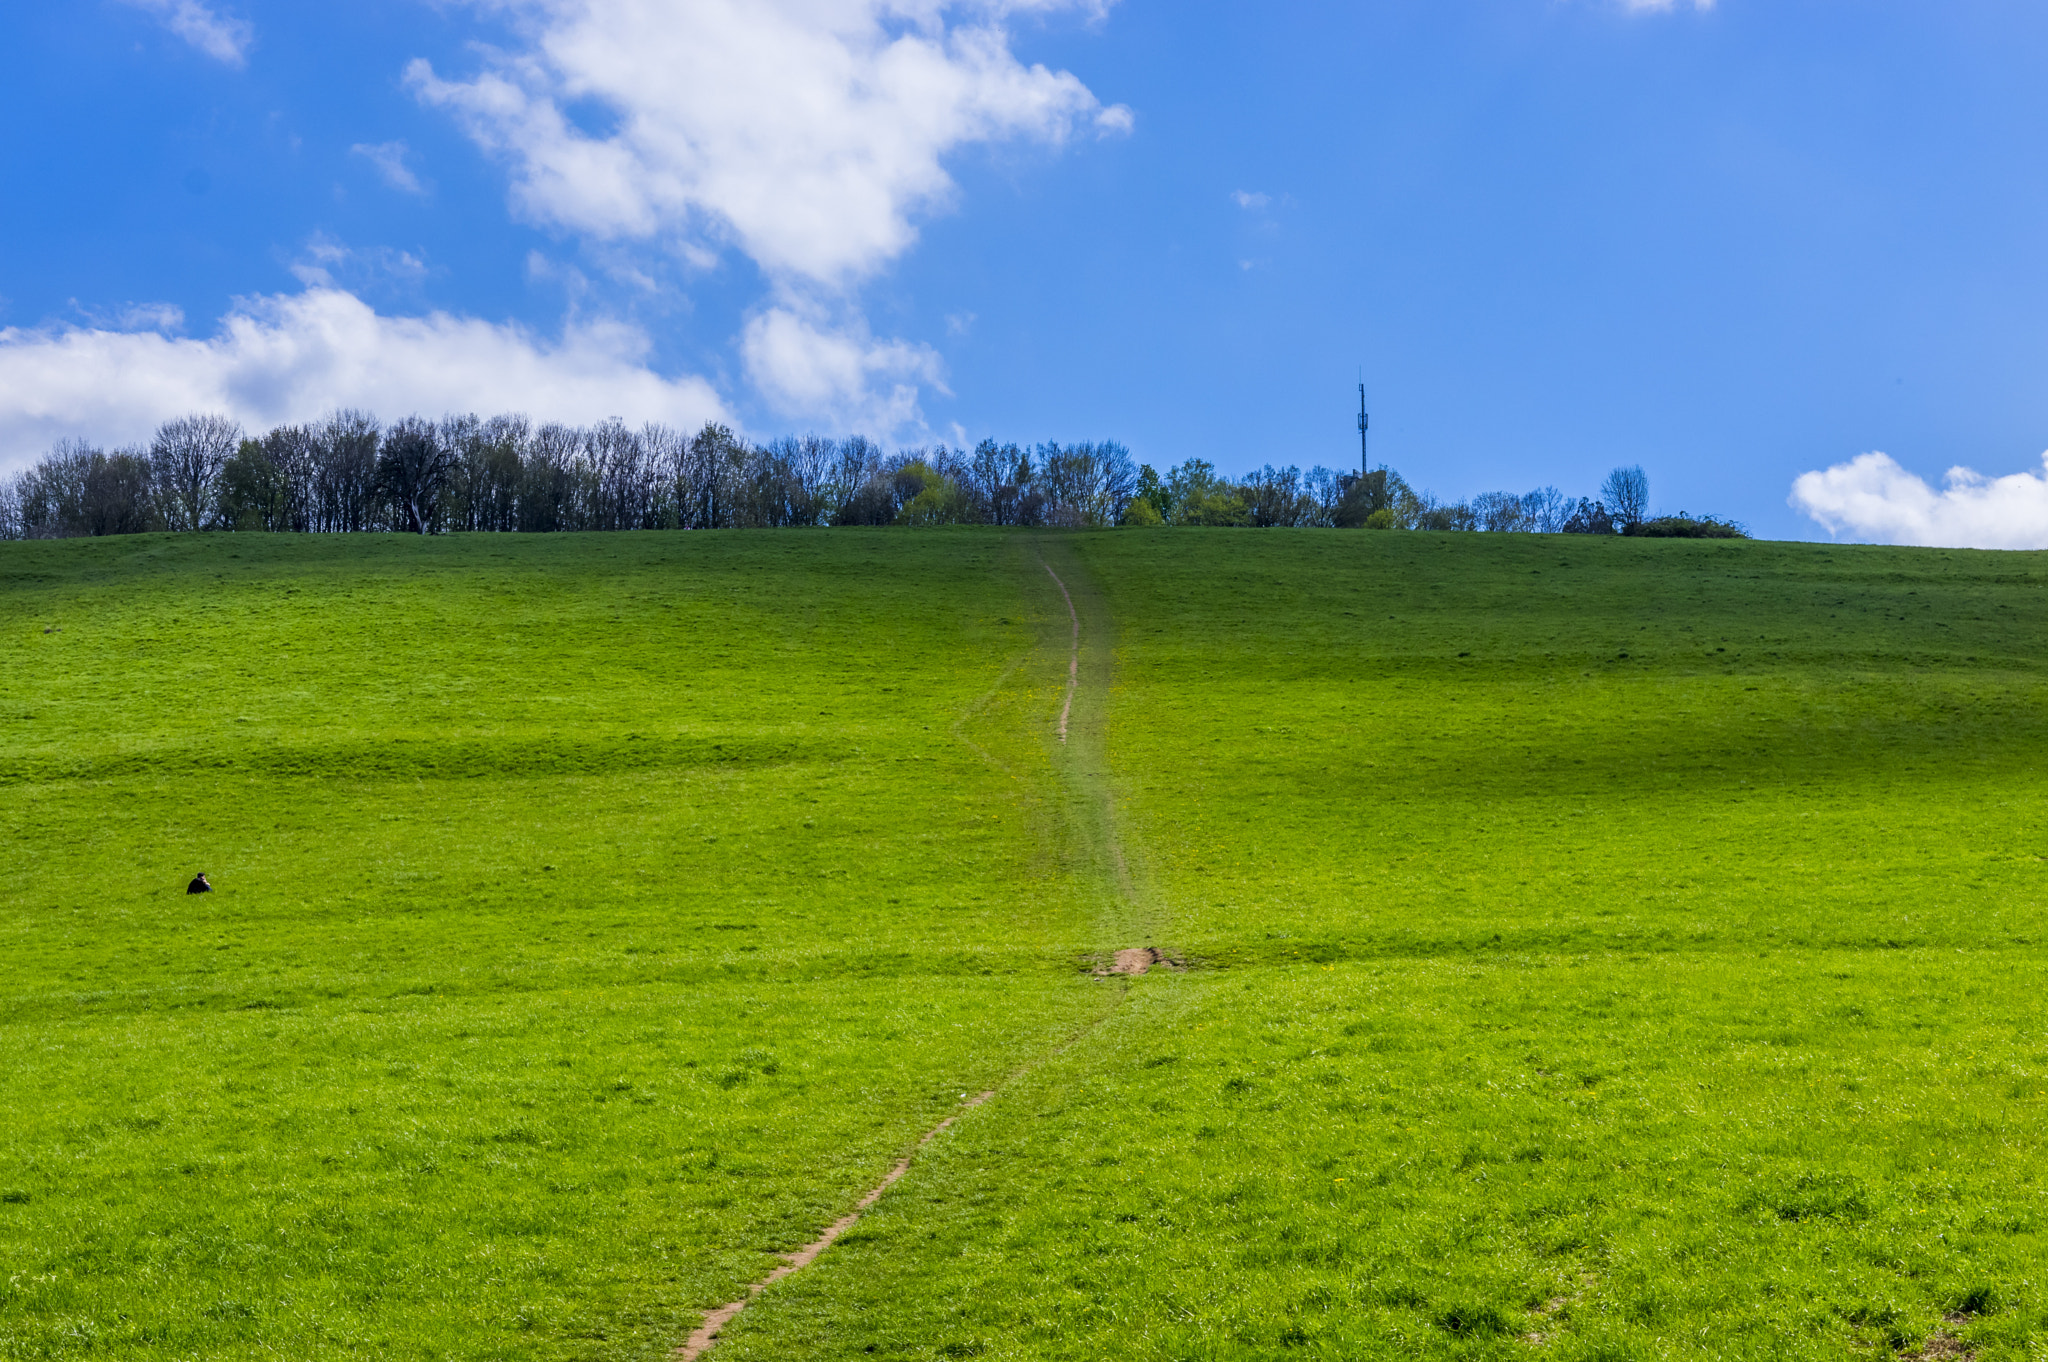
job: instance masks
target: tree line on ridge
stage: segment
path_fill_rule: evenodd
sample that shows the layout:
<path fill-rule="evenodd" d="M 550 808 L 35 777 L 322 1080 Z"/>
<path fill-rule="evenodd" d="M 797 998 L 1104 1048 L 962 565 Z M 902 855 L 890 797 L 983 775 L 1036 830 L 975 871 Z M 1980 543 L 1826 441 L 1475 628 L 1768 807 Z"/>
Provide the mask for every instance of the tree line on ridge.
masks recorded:
<path fill-rule="evenodd" d="M 1360 474 L 1269 465 L 1236 480 L 1193 458 L 1161 474 L 1114 441 L 1025 445 L 985 440 L 971 450 L 940 445 L 889 451 L 868 438 L 788 437 L 756 444 L 713 422 L 691 436 L 658 423 L 635 428 L 615 419 L 585 427 L 533 423 L 523 416 L 406 418 L 386 427 L 368 413 L 344 409 L 308 425 L 284 425 L 251 437 L 228 417 L 202 414 L 165 422 L 148 445 L 108 451 L 81 441 L 63 441 L 31 468 L 0 483 L 0 539 L 61 538 L 163 531 L 384 532 L 528 532 L 880 525 L 1311 527 L 1740 536 L 1740 526 L 1710 517 L 1649 517 L 1647 482 L 1640 468 L 1614 470 L 1595 499 L 1570 500 L 1554 488 L 1447 503 L 1415 490 L 1389 468 Z"/>

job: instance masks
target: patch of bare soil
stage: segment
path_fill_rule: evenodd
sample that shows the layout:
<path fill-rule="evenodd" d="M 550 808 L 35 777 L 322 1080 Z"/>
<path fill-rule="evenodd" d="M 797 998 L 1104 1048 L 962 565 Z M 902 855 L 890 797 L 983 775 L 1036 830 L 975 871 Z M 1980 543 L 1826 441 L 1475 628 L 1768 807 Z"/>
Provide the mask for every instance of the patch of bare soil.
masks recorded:
<path fill-rule="evenodd" d="M 1554 1316 L 1568 1304 L 1570 1297 L 1558 1296 L 1550 1299 L 1531 1312 L 1539 1326 L 1548 1325 Z M 1524 1333 L 1521 1337 L 1523 1342 L 1535 1346 L 1541 1346 L 1548 1343 L 1550 1336 L 1539 1327 Z"/>
<path fill-rule="evenodd" d="M 1184 961 L 1167 955 L 1155 947 L 1121 949 L 1106 963 L 1098 962 L 1092 972 L 1100 979 L 1118 975 L 1132 976 L 1145 974 L 1157 966 L 1181 971 L 1187 967 Z"/>
<path fill-rule="evenodd" d="M 1945 1317 L 1945 1327 L 1934 1332 L 1917 1351 L 1907 1354 L 1907 1356 L 1924 1359 L 1957 1359 L 1964 1362 L 1975 1357 L 1974 1350 L 1950 1330 L 1968 1324 L 1970 1316 L 1966 1314 L 1952 1314 Z"/>
<path fill-rule="evenodd" d="M 863 1213 L 908 1172 L 916 1154 L 953 1124 L 961 1113 L 954 1113 L 924 1134 L 913 1147 L 876 1186 L 862 1196 L 851 1211 L 825 1229 L 819 1237 L 786 1257 L 783 1264 L 749 1287 L 745 1296 L 708 1312 L 703 1322 L 672 1355 L 681 1362 L 694 1362 L 715 1344 L 721 1332 L 748 1304 L 768 1287 L 815 1261 L 833 1242 L 856 1224 Z M 965 1101 L 961 1112 L 977 1107 L 994 1096 L 990 1090 Z"/>
<path fill-rule="evenodd" d="M 1552 1297 L 1530 1310 L 1533 1327 L 1520 1336 L 1522 1342 L 1534 1346 L 1546 1346 L 1552 1337 L 1551 1330 L 1561 1312 L 1593 1286 L 1597 1279 L 1595 1273 L 1581 1272 L 1579 1278 L 1580 1286 L 1577 1292 Z"/>

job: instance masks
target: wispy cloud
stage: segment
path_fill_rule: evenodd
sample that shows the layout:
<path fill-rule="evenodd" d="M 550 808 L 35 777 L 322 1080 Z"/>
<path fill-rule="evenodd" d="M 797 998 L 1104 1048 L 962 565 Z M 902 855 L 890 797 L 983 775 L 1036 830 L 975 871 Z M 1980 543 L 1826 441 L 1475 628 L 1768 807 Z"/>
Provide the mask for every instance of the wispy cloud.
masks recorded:
<path fill-rule="evenodd" d="M 301 256 L 288 266 L 301 283 L 311 288 L 336 289 L 345 288 L 358 293 L 393 286 L 415 286 L 425 280 L 431 272 L 425 261 L 411 252 L 389 247 L 355 248 L 324 233 L 315 233 L 308 241 Z"/>
<path fill-rule="evenodd" d="M 128 303 L 116 308 L 108 309 L 81 304 L 75 298 L 71 304 L 88 326 L 134 331 L 154 331 L 168 334 L 181 331 L 185 323 L 185 313 L 177 305 L 165 302 Z"/>
<path fill-rule="evenodd" d="M 243 67 L 254 36 L 252 25 L 243 20 L 217 12 L 198 0 L 123 0 L 127 4 L 155 15 L 168 29 L 203 53 L 231 66 Z"/>
<path fill-rule="evenodd" d="M 1236 190 L 1231 196 L 1234 202 L 1242 209 L 1250 211 L 1266 208 L 1273 201 L 1267 193 L 1241 190 Z"/>
<path fill-rule="evenodd" d="M 1666 12 L 1676 9 L 1689 8 L 1700 10 L 1713 9 L 1714 0 L 1619 0 L 1622 7 L 1631 13 Z"/>
<path fill-rule="evenodd" d="M 1803 474 L 1794 482 L 1789 504 L 1820 522 L 1833 534 L 1898 544 L 2006 549 L 2048 549 L 2048 454 L 2043 455 L 2044 473 L 2022 472 L 1993 479 L 1961 465 L 1949 469 L 1939 492 L 1882 452 L 1872 452 L 1826 469 Z"/>
<path fill-rule="evenodd" d="M 403 192 L 422 195 L 426 189 L 406 162 L 409 151 L 408 145 L 403 139 L 376 144 L 355 143 L 350 149 L 351 154 L 367 159 L 389 185 Z"/>

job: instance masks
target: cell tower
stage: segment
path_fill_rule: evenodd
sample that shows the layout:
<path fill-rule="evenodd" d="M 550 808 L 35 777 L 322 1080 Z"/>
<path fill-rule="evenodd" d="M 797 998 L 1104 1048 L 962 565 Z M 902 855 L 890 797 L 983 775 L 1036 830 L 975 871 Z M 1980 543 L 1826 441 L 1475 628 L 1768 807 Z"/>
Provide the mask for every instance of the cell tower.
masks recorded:
<path fill-rule="evenodd" d="M 1370 472 L 1368 453 L 1368 434 L 1369 420 L 1366 408 L 1365 386 L 1361 380 L 1359 384 L 1360 402 L 1360 411 L 1358 417 L 1358 426 L 1361 442 L 1361 477 Z"/>

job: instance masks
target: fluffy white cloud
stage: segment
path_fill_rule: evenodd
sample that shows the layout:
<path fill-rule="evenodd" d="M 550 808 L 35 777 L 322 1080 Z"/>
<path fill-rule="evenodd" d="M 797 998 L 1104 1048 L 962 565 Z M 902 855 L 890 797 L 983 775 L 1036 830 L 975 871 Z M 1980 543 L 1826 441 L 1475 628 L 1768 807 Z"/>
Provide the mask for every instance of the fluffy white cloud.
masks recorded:
<path fill-rule="evenodd" d="M 828 420 L 843 429 L 888 433 L 923 421 L 917 402 L 921 384 L 942 388 L 943 373 L 939 358 L 929 347 L 898 340 L 875 341 L 858 318 L 835 325 L 799 305 L 778 305 L 763 310 L 748 323 L 742 338 L 742 354 L 748 377 L 773 408 L 787 415 Z"/>
<path fill-rule="evenodd" d="M 944 206 L 953 188 L 941 160 L 961 145 L 1016 137 L 1058 145 L 1081 129 L 1127 129 L 1129 111 L 1104 107 L 1075 76 L 1021 63 L 1011 52 L 1005 22 L 1017 10 L 1102 9 L 1098 0 L 472 0 L 514 14 L 530 37 L 525 50 L 493 55 L 487 69 L 470 80 L 443 80 L 424 60 L 412 63 L 408 78 L 422 99 L 452 111 L 476 140 L 513 166 L 516 202 L 531 218 L 597 239 L 735 244 L 774 278 L 838 288 L 899 257 L 915 240 L 914 214 Z M 604 109 L 609 125 L 596 133 L 578 124 L 570 109 Z"/>
<path fill-rule="evenodd" d="M 219 14 L 198 0 L 123 0 L 128 4 L 156 15 L 167 28 L 205 54 L 233 66 L 243 66 L 254 31 L 245 21 Z"/>
<path fill-rule="evenodd" d="M 1056 146 L 1082 133 L 1128 129 L 1129 111 L 1105 106 L 1073 75 L 1018 61 L 1008 27 L 1025 11 L 1104 13 L 1109 0 L 467 0 L 473 8 L 511 17 L 517 43 L 487 53 L 470 79 L 446 79 L 419 61 L 407 73 L 422 100 L 450 111 L 477 141 L 511 166 L 514 200 L 532 220 L 581 236 L 606 277 L 657 290 L 656 257 L 706 269 L 735 247 L 761 267 L 767 293 L 737 337 L 743 372 L 777 414 L 885 435 L 920 425 L 919 393 L 943 387 L 939 358 L 927 345 L 872 336 L 851 291 L 914 245 L 918 216 L 946 207 L 954 188 L 944 158 L 972 144 L 1018 139 Z M 88 320 L 71 328 L 0 331 L 0 465 L 17 464 L 56 437 L 80 434 L 116 443 L 143 437 L 160 419 L 192 409 L 226 410 L 252 425 L 307 417 L 342 403 L 380 410 L 515 409 L 572 420 L 617 415 L 690 424 L 725 413 L 716 392 L 699 378 L 666 378 L 648 369 L 646 334 L 627 324 L 577 325 L 555 341 L 469 318 L 381 316 L 348 290 L 387 276 L 418 281 L 426 266 L 403 252 L 357 252 L 317 238 L 296 268 L 307 291 L 244 302 L 209 340 L 183 339 L 169 314 Z M 196 0 L 131 0 L 222 61 L 242 61 L 251 30 Z M 422 190 L 402 142 L 352 147 L 399 190 Z"/>
<path fill-rule="evenodd" d="M 1823 470 L 1805 473 L 1794 482 L 1789 504 L 1817 520 L 1833 534 L 1848 533 L 1857 538 L 1900 544 L 2005 549 L 2048 549 L 2048 454 L 2043 455 L 2043 474 L 2024 472 L 1992 479 L 1962 466 L 1949 469 L 1940 492 L 1881 452 L 1872 452 Z"/>
<path fill-rule="evenodd" d="M 82 435 L 112 445 L 145 439 L 162 419 L 194 411 L 226 412 L 252 427 L 309 419 L 338 406 L 362 406 L 384 414 L 523 411 L 544 419 L 591 421 L 614 415 L 633 421 L 658 420 L 693 428 L 708 419 L 729 419 L 716 393 L 701 378 L 665 378 L 647 367 L 648 339 L 641 330 L 615 323 L 571 328 L 551 342 L 517 327 L 439 313 L 417 318 L 382 316 L 350 292 L 311 287 L 303 293 L 244 300 L 210 339 L 180 338 L 155 331 L 76 327 L 51 330 L 0 329 L 0 472 L 25 466 L 57 438 Z"/>

